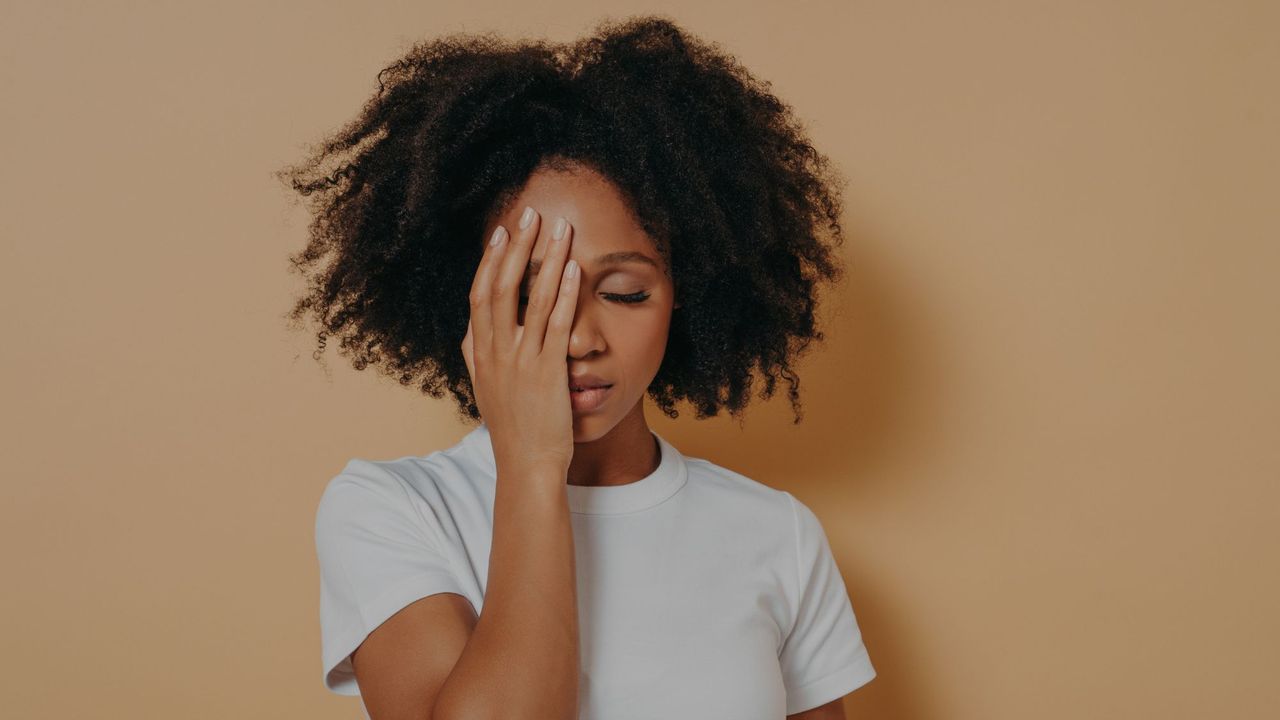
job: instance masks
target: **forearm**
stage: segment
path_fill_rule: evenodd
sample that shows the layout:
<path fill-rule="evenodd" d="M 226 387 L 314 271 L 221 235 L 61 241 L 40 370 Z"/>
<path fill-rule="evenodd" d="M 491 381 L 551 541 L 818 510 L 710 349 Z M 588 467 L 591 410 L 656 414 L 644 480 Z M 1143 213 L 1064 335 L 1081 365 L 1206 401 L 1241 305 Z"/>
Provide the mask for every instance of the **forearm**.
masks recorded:
<path fill-rule="evenodd" d="M 520 720 L 524 718 L 576 720 L 579 664 L 579 642 L 573 536 L 564 477 L 537 476 L 505 477 L 499 472 L 494 510 L 494 526 L 483 609 L 463 653 L 440 691 L 433 720 Z"/>

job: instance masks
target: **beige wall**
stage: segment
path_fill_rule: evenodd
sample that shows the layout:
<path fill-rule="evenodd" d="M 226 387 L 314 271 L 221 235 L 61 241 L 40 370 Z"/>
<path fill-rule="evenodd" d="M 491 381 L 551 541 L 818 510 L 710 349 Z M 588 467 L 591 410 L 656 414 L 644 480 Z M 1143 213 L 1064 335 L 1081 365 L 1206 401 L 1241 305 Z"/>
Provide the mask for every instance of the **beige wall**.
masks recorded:
<path fill-rule="evenodd" d="M 321 686 L 312 515 L 321 487 L 349 458 L 428 453 L 460 438 L 450 407 L 346 364 L 329 347 L 329 375 L 311 359 L 312 336 L 289 332 L 282 317 L 298 284 L 284 258 L 303 243 L 306 216 L 269 174 L 356 112 L 381 68 L 409 41 L 450 30 L 491 30 L 564 39 L 585 32 L 600 17 L 657 9 L 731 50 L 797 108 L 816 141 L 848 174 L 849 281 L 826 309 L 828 341 L 802 364 L 806 422 L 793 428 L 784 397 L 757 407 L 747 423 L 650 420 L 688 454 L 710 458 L 804 499 L 825 522 L 880 677 L 845 701 L 851 719 L 1275 718 L 1280 711 L 1277 531 L 1280 521 L 1280 288 L 1277 4 L 1204 2 L 996 3 L 814 2 L 748 6 L 561 2 L 554 8 L 483 3 L 5 3 L 0 21 L 3 374 L 2 633 L 0 713 L 7 717 L 358 718 L 358 700 L 327 695 Z"/>

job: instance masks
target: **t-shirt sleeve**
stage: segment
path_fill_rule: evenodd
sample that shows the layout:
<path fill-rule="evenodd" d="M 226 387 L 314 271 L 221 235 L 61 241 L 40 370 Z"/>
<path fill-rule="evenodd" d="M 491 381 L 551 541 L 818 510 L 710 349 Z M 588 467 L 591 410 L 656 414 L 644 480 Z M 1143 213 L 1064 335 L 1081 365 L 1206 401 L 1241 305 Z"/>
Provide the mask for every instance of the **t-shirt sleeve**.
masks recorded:
<path fill-rule="evenodd" d="M 786 492 L 791 501 L 795 527 L 798 603 L 793 625 L 783 643 L 779 657 L 786 694 L 786 711 L 788 715 L 817 707 L 847 694 L 867 683 L 876 676 L 861 635 L 843 579 L 835 562 L 825 533 L 818 517 L 805 505 Z"/>
<path fill-rule="evenodd" d="M 413 503 L 403 481 L 392 472 L 367 460 L 351 460 L 339 475 L 330 480 L 319 501 L 315 521 L 315 541 L 320 577 L 320 599 L 319 606 L 324 686 L 339 695 L 359 695 L 350 655 L 376 627 L 413 601 L 436 593 L 449 592 L 465 595 L 441 546 L 441 541 Z"/>

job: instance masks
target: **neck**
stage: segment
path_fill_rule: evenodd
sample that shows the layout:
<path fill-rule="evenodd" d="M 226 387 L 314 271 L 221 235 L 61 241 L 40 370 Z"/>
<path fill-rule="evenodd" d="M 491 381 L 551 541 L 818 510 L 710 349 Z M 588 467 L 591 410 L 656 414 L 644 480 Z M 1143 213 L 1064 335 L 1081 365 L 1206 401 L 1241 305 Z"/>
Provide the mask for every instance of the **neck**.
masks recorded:
<path fill-rule="evenodd" d="M 637 481 L 653 473 L 658 466 L 661 456 L 656 440 L 648 426 L 643 413 L 643 399 L 632 411 L 604 435 L 594 441 L 575 443 L 574 452 L 567 474 L 567 483 L 571 485 L 588 486 L 610 486 L 623 485 Z"/>

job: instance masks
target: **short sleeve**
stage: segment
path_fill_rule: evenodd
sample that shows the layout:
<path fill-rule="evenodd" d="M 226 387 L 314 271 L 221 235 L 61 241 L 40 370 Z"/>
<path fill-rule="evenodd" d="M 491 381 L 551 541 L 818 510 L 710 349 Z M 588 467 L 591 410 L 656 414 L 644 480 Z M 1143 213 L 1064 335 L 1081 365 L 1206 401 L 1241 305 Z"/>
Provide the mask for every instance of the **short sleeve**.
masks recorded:
<path fill-rule="evenodd" d="M 315 541 L 320 577 L 320 598 L 319 605 L 324 687 L 340 695 L 359 695 L 350 656 L 373 630 L 412 601 L 437 593 L 452 592 L 465 596 L 442 549 L 439 536 L 424 524 L 423 516 L 413 504 L 403 481 L 392 472 L 367 460 L 351 460 L 341 473 L 330 481 L 319 501 L 315 521 Z"/>
<path fill-rule="evenodd" d="M 797 566 L 797 608 L 793 625 L 783 643 L 779 656 L 786 693 L 786 711 L 788 715 L 817 707 L 847 694 L 864 685 L 876 676 L 858 626 L 842 577 L 833 557 L 828 540 L 818 518 L 807 506 L 786 492 L 791 501 L 795 530 Z"/>

